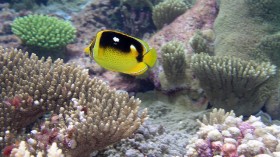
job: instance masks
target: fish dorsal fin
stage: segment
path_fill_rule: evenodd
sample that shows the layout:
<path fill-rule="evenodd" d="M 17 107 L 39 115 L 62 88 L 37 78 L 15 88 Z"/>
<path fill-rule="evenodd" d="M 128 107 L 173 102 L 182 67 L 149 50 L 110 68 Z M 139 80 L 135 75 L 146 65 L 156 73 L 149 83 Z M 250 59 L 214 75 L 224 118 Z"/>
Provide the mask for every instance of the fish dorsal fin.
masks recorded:
<path fill-rule="evenodd" d="M 93 52 L 95 45 L 96 37 L 94 37 L 90 44 L 89 43 L 89 47 L 88 45 L 84 50 L 85 54 L 89 55 L 93 57 Z"/>

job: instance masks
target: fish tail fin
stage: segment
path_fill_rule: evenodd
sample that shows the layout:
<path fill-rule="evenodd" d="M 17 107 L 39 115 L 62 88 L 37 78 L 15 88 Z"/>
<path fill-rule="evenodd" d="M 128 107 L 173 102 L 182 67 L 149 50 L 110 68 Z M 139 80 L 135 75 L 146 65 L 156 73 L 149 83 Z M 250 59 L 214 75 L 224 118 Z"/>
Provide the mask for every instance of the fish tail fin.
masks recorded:
<path fill-rule="evenodd" d="M 146 63 L 149 67 L 153 67 L 156 62 L 157 58 L 157 53 L 155 49 L 153 48 L 151 49 L 145 54 L 143 59 L 144 63 Z"/>
<path fill-rule="evenodd" d="M 90 55 L 90 46 L 89 46 L 84 49 L 85 54 Z"/>

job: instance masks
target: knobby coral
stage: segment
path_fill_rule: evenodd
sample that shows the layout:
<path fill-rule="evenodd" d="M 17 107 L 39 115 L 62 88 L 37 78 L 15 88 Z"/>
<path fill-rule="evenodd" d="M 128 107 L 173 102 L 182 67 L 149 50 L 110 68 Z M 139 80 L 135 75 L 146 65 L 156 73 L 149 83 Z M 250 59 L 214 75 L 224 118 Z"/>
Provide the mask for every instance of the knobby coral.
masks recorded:
<path fill-rule="evenodd" d="M 187 152 L 186 157 L 204 157 L 217 156 L 231 157 L 244 156 L 248 157 L 259 156 L 280 156 L 280 126 L 275 125 L 267 126 L 261 122 L 260 117 L 251 116 L 248 120 L 244 121 L 242 120 L 242 116 L 238 117 L 231 111 L 231 113 L 226 113 L 223 109 L 215 110 L 211 113 L 218 116 L 217 118 L 211 117 L 206 121 L 212 121 L 213 123 L 204 123 L 199 121 L 201 126 L 195 137 L 192 138 L 186 148 Z M 214 122 L 213 118 L 214 119 L 223 119 L 223 120 Z"/>
<path fill-rule="evenodd" d="M 192 77 L 190 71 L 190 67 L 188 63 L 187 65 L 187 59 L 189 59 L 185 54 L 185 47 L 183 43 L 176 41 L 171 41 L 164 45 L 161 50 L 162 62 L 163 72 L 160 73 L 160 80 L 162 88 L 162 89 L 167 90 L 173 90 L 177 88 L 182 88 L 188 86 Z"/>
<path fill-rule="evenodd" d="M 43 15 L 27 15 L 29 16 L 20 17 L 16 18 L 12 25 L 12 29 L 13 33 L 20 37 L 24 43 L 28 45 L 35 46 L 48 49 L 53 48 L 66 46 L 69 43 L 73 41 L 76 36 L 76 30 L 69 22 L 58 19 L 59 18 Z"/>
<path fill-rule="evenodd" d="M 182 0 L 166 0 L 156 5 L 153 9 L 153 13 L 152 18 L 155 25 L 158 29 L 162 28 L 165 24 L 169 24 L 170 23 L 177 17 L 185 12 L 185 11 L 191 6 Z"/>
<path fill-rule="evenodd" d="M 205 91 L 212 105 L 217 108 L 223 108 L 227 111 L 234 110 L 236 114 L 241 115 L 248 115 L 256 113 L 264 106 L 265 102 L 270 96 L 272 91 L 270 90 L 269 85 L 270 85 L 268 80 L 274 76 L 276 72 L 276 66 L 272 65 L 268 62 L 263 62 L 259 64 L 253 61 L 245 61 L 241 59 L 232 57 L 223 57 L 211 56 L 201 53 L 203 54 L 197 54 L 192 57 L 191 65 L 195 75 L 199 80 L 202 87 Z"/>
<path fill-rule="evenodd" d="M 46 152 L 55 141 L 59 148 L 67 155 L 77 156 L 78 155 L 87 156 L 93 151 L 102 149 L 105 147 L 131 135 L 143 122 L 147 115 L 146 108 L 140 115 L 138 112 L 140 99 L 129 98 L 128 94 L 124 92 L 121 93 L 109 88 L 104 82 L 96 78 L 91 79 L 85 70 L 70 64 L 64 64 L 62 60 L 56 60 L 53 64 L 51 59 L 39 59 L 34 53 L 29 57 L 28 53 L 21 52 L 21 50 L 0 48 L 0 76 L 1 86 L 0 90 L 1 94 L 0 101 L 0 146 L 4 155 L 10 155 L 12 148 L 17 149 L 20 140 L 26 141 L 26 147 L 31 154 L 36 154 L 39 152 Z M 40 121 L 39 117 L 46 117 Z"/>

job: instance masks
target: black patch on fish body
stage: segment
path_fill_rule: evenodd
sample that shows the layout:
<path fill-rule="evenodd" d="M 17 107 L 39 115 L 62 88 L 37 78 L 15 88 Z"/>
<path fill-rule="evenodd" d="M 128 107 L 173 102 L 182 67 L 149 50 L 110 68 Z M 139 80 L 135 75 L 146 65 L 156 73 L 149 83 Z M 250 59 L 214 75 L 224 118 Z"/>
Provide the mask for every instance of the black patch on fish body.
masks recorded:
<path fill-rule="evenodd" d="M 133 38 L 128 36 L 121 33 L 110 31 L 104 31 L 101 36 L 100 39 L 99 47 L 106 48 L 110 47 L 110 48 L 118 50 L 119 52 L 126 53 L 126 54 L 131 53 L 131 51 L 130 46 L 133 45 L 136 49 L 138 53 L 138 55 L 136 58 L 138 62 L 142 62 L 143 60 L 143 45 L 137 40 Z"/>

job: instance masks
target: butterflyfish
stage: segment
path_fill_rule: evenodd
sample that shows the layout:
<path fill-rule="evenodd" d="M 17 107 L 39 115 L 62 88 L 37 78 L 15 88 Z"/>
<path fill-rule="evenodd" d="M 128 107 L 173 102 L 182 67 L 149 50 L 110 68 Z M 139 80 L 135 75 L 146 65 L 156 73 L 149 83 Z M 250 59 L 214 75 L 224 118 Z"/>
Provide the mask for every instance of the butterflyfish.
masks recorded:
<path fill-rule="evenodd" d="M 142 40 L 120 32 L 112 30 L 102 30 L 97 33 L 96 36 L 89 45 L 89 46 L 84 49 L 85 53 L 95 60 L 99 65 L 108 70 L 119 72 L 131 75 L 140 75 L 146 72 L 147 70 L 155 65 L 157 58 L 157 54 L 155 49 L 149 47 L 148 43 Z"/>

